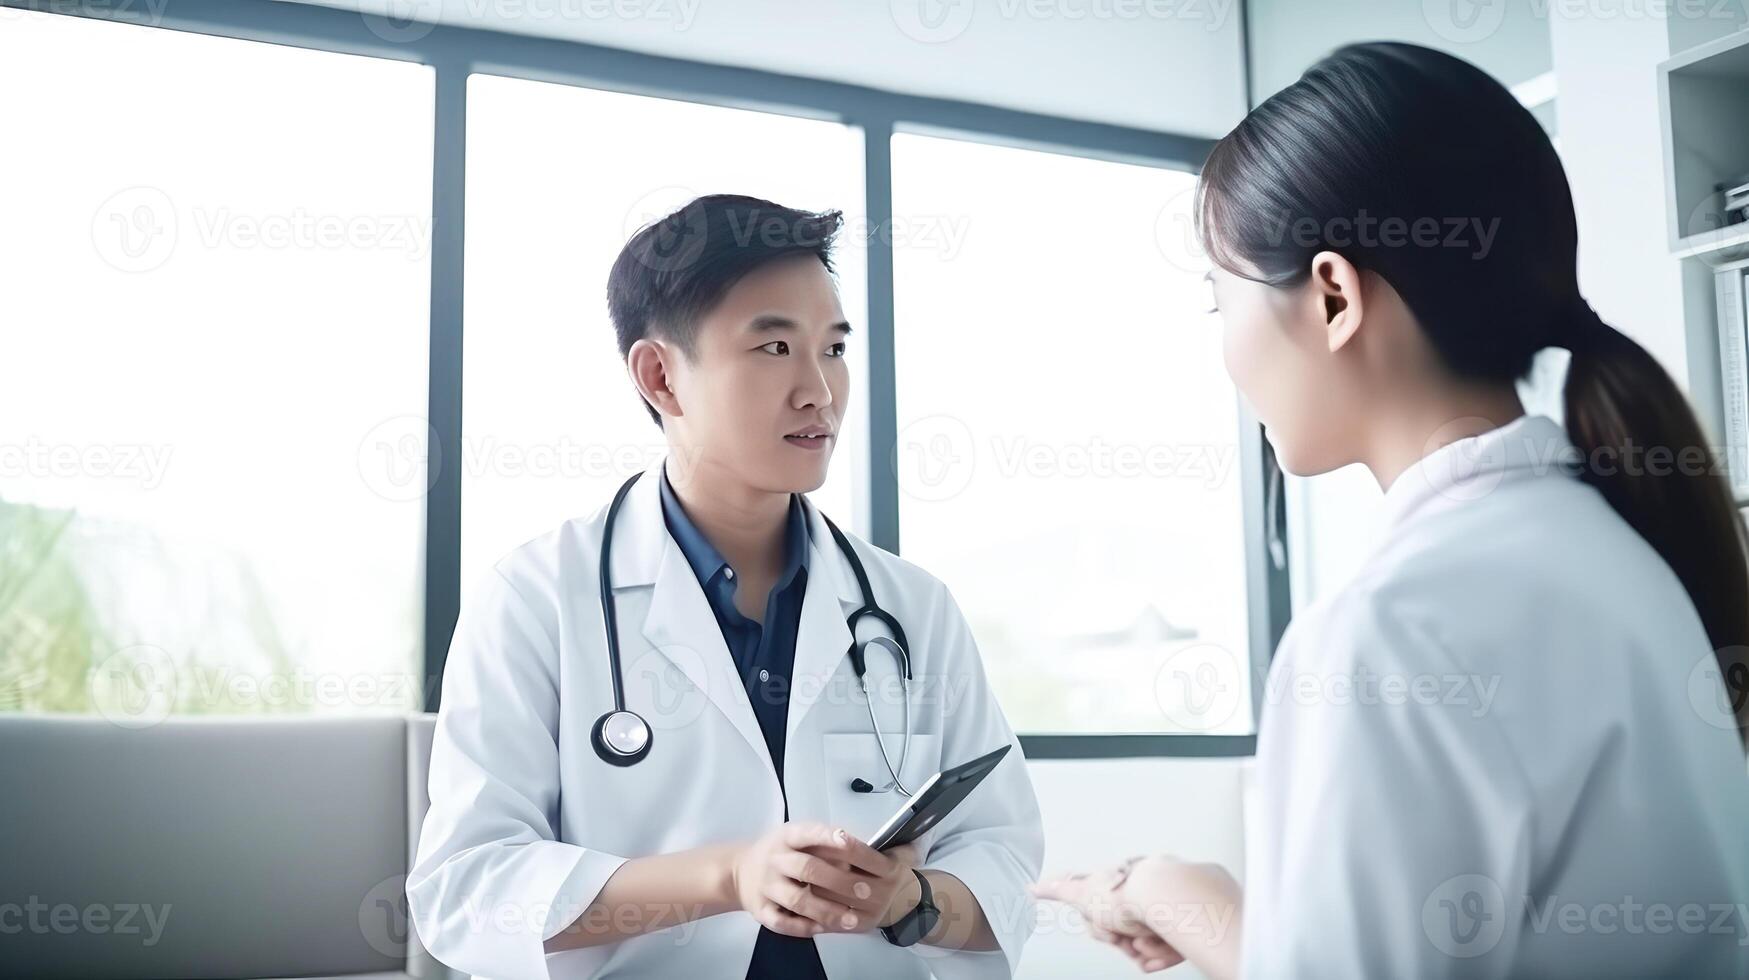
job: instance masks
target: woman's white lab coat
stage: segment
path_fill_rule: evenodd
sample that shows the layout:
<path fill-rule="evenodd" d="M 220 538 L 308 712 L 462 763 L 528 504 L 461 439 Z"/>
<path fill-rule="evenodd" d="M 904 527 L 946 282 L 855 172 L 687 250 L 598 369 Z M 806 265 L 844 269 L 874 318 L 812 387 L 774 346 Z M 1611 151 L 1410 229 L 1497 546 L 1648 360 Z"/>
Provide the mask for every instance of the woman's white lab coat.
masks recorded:
<path fill-rule="evenodd" d="M 742 979 L 759 929 L 745 911 L 715 916 L 597 948 L 544 954 L 542 943 L 585 910 L 623 860 L 759 836 L 788 817 L 838 825 L 866 839 L 901 803 L 900 795 L 852 793 L 853 778 L 885 786 L 886 774 L 846 652 L 852 641 L 845 616 L 863 603 L 855 580 L 819 516 L 811 513 L 811 549 L 788 708 L 784 785 L 780 786 L 758 723 L 697 579 L 663 524 L 654 470 L 634 486 L 616 520 L 611 558 L 627 705 L 652 725 L 649 757 L 629 768 L 607 765 L 590 746 L 591 726 L 613 706 L 597 578 L 604 512 L 569 522 L 507 555 L 473 592 L 459 621 L 448 659 L 430 769 L 431 804 L 406 889 L 413 921 L 426 948 L 452 967 L 499 980 L 620 976 Z M 1017 748 L 951 816 L 926 836 L 925 865 L 956 875 L 978 900 L 1003 948 L 993 953 L 893 947 L 877 932 L 816 937 L 821 961 L 833 978 L 882 977 L 1004 978 L 1011 975 L 1034 919 L 1026 884 L 1036 879 L 1044 856 L 1040 813 L 1018 745 L 989 688 L 970 631 L 945 586 L 913 565 L 853 539 L 880 604 L 903 624 L 913 647 L 912 741 L 901 776 L 913 789 L 932 773 L 1010 743 Z M 877 647 L 869 652 L 869 683 L 892 759 L 899 761 L 904 716 L 892 662 Z"/>
<path fill-rule="evenodd" d="M 1574 451 L 1559 424 L 1534 415 L 1438 451 L 1404 474 L 1385 495 L 1390 524 L 1385 543 L 1348 588 L 1298 617 L 1281 644 L 1266 687 L 1249 818 L 1242 971 L 1251 978 L 1626 977 L 1749 977 L 1749 777 L 1705 630 L 1675 574 L 1597 493 L 1562 467 Z"/>

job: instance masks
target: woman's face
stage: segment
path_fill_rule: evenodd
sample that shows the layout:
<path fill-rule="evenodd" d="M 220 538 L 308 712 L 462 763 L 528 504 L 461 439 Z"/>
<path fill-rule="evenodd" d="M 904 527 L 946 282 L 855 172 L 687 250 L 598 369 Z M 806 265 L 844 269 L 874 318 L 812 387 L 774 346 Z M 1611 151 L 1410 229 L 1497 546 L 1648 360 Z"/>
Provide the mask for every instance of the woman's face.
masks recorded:
<path fill-rule="evenodd" d="M 1280 288 L 1253 281 L 1216 267 L 1209 275 L 1223 328 L 1223 358 L 1230 377 L 1262 424 L 1283 469 L 1296 475 L 1314 475 L 1345 465 L 1358 459 L 1357 422 L 1364 417 L 1358 404 L 1362 395 L 1351 372 L 1331 348 L 1331 309 L 1327 289 L 1315 278 L 1298 287 Z"/>

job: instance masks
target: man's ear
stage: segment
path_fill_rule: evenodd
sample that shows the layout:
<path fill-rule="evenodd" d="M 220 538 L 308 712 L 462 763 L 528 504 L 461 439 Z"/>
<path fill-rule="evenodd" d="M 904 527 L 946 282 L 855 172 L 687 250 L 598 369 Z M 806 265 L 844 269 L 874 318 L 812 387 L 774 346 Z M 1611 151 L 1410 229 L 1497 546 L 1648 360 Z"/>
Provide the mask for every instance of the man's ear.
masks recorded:
<path fill-rule="evenodd" d="M 1346 258 L 1332 251 L 1322 251 L 1313 256 L 1311 263 L 1311 284 L 1319 315 L 1324 325 L 1328 350 L 1334 354 L 1349 343 L 1357 333 L 1364 316 L 1364 301 L 1362 296 L 1360 271 Z"/>
<path fill-rule="evenodd" d="M 684 414 L 671 384 L 670 359 L 677 353 L 671 346 L 643 337 L 635 342 L 627 353 L 628 372 L 642 397 L 663 417 L 678 417 Z"/>

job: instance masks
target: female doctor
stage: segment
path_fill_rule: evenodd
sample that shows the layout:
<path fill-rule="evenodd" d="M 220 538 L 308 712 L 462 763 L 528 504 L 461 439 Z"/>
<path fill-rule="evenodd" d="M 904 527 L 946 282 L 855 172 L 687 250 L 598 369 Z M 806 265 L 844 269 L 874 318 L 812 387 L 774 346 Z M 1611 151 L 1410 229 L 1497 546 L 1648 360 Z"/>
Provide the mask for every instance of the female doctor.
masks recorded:
<path fill-rule="evenodd" d="M 1012 752 L 959 807 L 915 844 L 877 853 L 864 842 L 933 773 L 1016 741 L 989 689 L 967 624 L 944 586 L 917 567 L 841 533 L 800 495 L 822 484 L 849 393 L 844 353 L 849 332 L 830 273 L 830 247 L 840 219 L 734 195 L 701 198 L 634 235 L 609 275 L 609 308 L 631 376 L 670 445 L 666 466 L 629 480 L 609 506 L 527 543 L 503 558 L 469 598 L 449 653 L 431 759 L 430 802 L 406 893 L 423 944 L 448 966 L 502 980 L 559 977 L 1011 977 L 1033 921 L 1030 895 L 1043 855 L 1040 813 L 1019 751 Z"/>
<path fill-rule="evenodd" d="M 1644 348 L 1599 319 L 1577 289 L 1575 212 L 1559 159 L 1539 125 L 1501 85 L 1461 59 L 1406 44 L 1367 44 L 1340 49 L 1255 110 L 1213 150 L 1201 178 L 1198 215 L 1224 331 L 1226 364 L 1288 472 L 1316 475 L 1358 461 L 1386 488 L 1387 538 L 1349 586 L 1296 617 L 1270 668 L 1247 813 L 1245 890 L 1220 867 L 1159 856 L 1042 883 L 1038 894 L 1080 906 L 1096 933 L 1151 972 L 1188 959 L 1210 977 L 1749 977 L 1749 789 L 1742 738 L 1748 680 L 1749 586 L 1740 519 L 1681 391 Z M 1570 351 L 1562 424 L 1525 412 L 1513 385 L 1548 346 Z"/>

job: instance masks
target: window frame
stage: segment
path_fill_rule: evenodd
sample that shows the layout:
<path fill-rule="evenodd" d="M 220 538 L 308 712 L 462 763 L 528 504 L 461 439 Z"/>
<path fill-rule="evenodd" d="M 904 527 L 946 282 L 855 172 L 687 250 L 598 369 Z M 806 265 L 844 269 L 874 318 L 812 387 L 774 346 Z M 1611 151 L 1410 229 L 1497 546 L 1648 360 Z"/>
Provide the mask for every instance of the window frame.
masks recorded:
<path fill-rule="evenodd" d="M 893 219 L 890 145 L 893 132 L 939 136 L 1197 173 L 1215 143 L 1210 139 L 930 97 L 900 94 L 857 85 L 621 50 L 585 43 L 446 24 L 418 26 L 332 7 L 267 0 L 46 0 L 0 0 L 0 6 L 421 64 L 435 73 L 428 412 L 439 459 L 461 459 L 463 378 L 462 366 L 467 80 L 480 73 L 838 122 L 864 130 L 864 209 L 871 228 L 886 227 Z M 1260 720 L 1267 667 L 1291 614 L 1282 477 L 1258 423 L 1240 404 L 1240 446 L 1253 717 Z M 896 438 L 892 247 L 890 236 L 872 235 L 868 243 L 867 274 L 868 481 L 856 489 L 862 504 L 858 530 L 876 545 L 899 554 L 899 487 L 892 463 Z M 429 693 L 428 712 L 437 710 L 441 673 L 460 608 L 461 467 L 440 467 L 425 501 L 423 690 Z M 1256 735 L 1138 734 L 1022 734 L 1022 746 L 1031 759 L 1251 756 Z"/>

